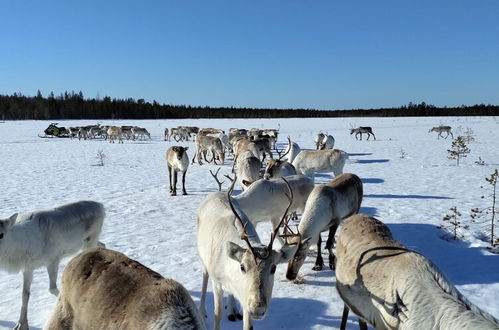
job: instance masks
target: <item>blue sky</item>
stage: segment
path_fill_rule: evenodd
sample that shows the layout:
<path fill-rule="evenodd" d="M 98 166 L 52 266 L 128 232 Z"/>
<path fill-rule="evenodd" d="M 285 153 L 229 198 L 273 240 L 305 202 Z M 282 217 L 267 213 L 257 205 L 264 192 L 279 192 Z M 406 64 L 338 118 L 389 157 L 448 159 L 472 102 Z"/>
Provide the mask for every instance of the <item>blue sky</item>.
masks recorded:
<path fill-rule="evenodd" d="M 409 1 L 402 0 L 384 1 L 281 1 L 275 0 L 177 1 L 44 1 L 0 0 L 0 94 L 21 93 L 34 96 L 38 88 L 45 97 L 49 92 L 82 91 L 87 98 L 106 95 L 119 98 L 141 98 L 162 103 L 218 106 L 341 109 L 393 106 L 424 101 L 438 106 L 483 103 L 499 104 L 499 0 Z"/>

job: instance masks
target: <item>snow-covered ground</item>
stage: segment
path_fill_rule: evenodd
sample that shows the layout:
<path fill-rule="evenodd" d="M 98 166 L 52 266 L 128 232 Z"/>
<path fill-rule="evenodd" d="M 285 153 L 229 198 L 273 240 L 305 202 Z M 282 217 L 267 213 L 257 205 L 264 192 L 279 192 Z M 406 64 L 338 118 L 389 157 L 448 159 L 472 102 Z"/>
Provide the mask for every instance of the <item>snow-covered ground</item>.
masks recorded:
<path fill-rule="evenodd" d="M 99 201 L 105 205 L 107 212 L 101 239 L 110 248 L 124 253 L 165 276 L 177 280 L 189 290 L 195 301 L 199 302 L 202 272 L 196 249 L 195 223 L 197 207 L 207 194 L 219 190 L 208 170 L 217 170 L 215 165 L 191 165 L 187 174 L 187 196 L 170 196 L 168 192 L 168 174 L 165 161 L 165 150 L 175 142 L 162 141 L 163 128 L 181 125 L 223 128 L 277 128 L 280 123 L 279 147 L 284 148 L 287 135 L 303 148 L 313 148 L 314 135 L 320 130 L 333 134 L 336 140 L 336 147 L 350 153 L 350 158 L 344 170 L 362 177 L 365 193 L 361 211 L 370 214 L 387 223 L 397 239 L 432 259 L 470 300 L 495 316 L 499 318 L 499 256 L 488 253 L 476 225 L 471 228 L 465 242 L 449 242 L 441 239 L 442 231 L 436 228 L 450 207 L 456 206 L 463 214 L 462 220 L 467 221 L 470 208 L 487 206 L 487 201 L 479 197 L 489 192 L 485 179 L 499 166 L 499 123 L 496 117 L 477 117 L 441 118 L 366 118 L 231 120 L 192 120 L 102 121 L 101 124 L 145 126 L 152 134 L 152 140 L 113 144 L 100 140 L 41 139 L 37 137 L 50 123 L 45 121 L 19 121 L 0 123 L 0 218 L 6 218 L 13 213 L 49 208 L 75 200 L 88 199 Z M 334 329 L 339 327 L 343 305 L 335 289 L 335 273 L 329 270 L 317 272 L 311 270 L 314 258 L 310 257 L 300 271 L 305 280 L 302 285 L 285 281 L 285 264 L 278 267 L 271 306 L 265 319 L 254 323 L 256 329 Z M 0 328 L 12 328 L 18 320 L 21 303 L 22 275 L 0 271 Z M 35 272 L 28 314 L 31 329 L 40 329 L 47 318 L 56 299 L 48 291 L 48 276 L 43 268 Z M 427 133 L 430 128 L 439 124 L 452 125 L 455 136 L 469 128 L 474 129 L 476 141 L 470 144 L 471 153 L 457 165 L 447 158 L 452 139 L 437 139 L 436 133 Z M 348 133 L 351 126 L 372 126 L 378 140 L 358 141 Z M 92 124 L 96 121 L 58 121 L 63 127 Z M 262 223 L 258 228 L 263 241 L 268 241 L 270 226 Z M 211 286 L 207 303 L 209 327 L 213 326 Z M 222 329 L 241 329 L 242 323 L 230 323 L 224 317 Z M 105 153 L 104 166 L 96 166 L 98 149 Z M 316 183 L 325 183 L 331 175 L 316 175 Z M 220 174 L 229 174 L 232 161 L 230 157 Z M 357 328 L 356 319 L 350 315 L 349 329 Z M 189 158 L 194 154 L 194 143 L 180 143 L 189 146 Z M 479 156 L 486 162 L 485 166 L 476 165 Z M 60 264 L 60 276 L 68 259 Z"/>

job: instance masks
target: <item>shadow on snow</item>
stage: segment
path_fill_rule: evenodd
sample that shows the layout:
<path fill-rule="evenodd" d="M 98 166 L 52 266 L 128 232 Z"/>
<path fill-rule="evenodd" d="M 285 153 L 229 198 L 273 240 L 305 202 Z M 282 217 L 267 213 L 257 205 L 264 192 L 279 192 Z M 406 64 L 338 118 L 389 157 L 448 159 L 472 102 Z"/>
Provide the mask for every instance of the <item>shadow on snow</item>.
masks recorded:
<path fill-rule="evenodd" d="M 454 199 L 454 198 L 443 196 L 420 195 L 415 195 L 413 194 L 405 195 L 385 194 L 366 194 L 362 197 L 367 198 L 388 198 L 409 199 Z"/>
<path fill-rule="evenodd" d="M 388 225 L 394 236 L 398 240 L 408 247 L 424 255 L 433 261 L 455 285 L 476 284 L 486 284 L 498 282 L 497 274 L 499 273 L 499 255 L 487 253 L 484 248 L 476 247 L 471 247 L 468 243 L 461 241 L 446 241 L 440 238 L 444 232 L 434 225 L 415 223 L 398 223 Z"/>

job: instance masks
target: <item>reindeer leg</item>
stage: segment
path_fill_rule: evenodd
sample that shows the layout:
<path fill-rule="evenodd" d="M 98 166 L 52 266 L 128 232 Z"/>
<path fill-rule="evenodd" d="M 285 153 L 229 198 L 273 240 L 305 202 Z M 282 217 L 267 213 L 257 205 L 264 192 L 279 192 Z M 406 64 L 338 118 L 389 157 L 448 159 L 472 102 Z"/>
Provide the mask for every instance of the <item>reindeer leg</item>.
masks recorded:
<path fill-rule="evenodd" d="M 201 294 L 200 301 L 199 312 L 202 317 L 204 316 L 206 318 L 207 316 L 205 308 L 206 295 L 209 276 L 209 275 L 206 269 L 204 269 L 203 272 L 203 277 Z"/>
<path fill-rule="evenodd" d="M 30 289 L 33 278 L 33 270 L 24 270 L 23 273 L 23 285 L 22 300 L 22 304 L 20 316 L 19 320 L 17 324 L 14 328 L 14 330 L 29 330 L 28 323 L 27 315 L 28 305 L 30 294 Z"/>
<path fill-rule="evenodd" d="M 227 304 L 228 320 L 232 322 L 243 319 L 243 315 L 238 311 L 234 296 L 230 294 L 228 296 Z"/>
<path fill-rule="evenodd" d="M 185 187 L 185 181 L 186 171 L 184 171 L 182 177 L 182 193 L 183 195 L 187 195 L 187 193 Z"/>
<path fill-rule="evenodd" d="M 249 312 L 245 311 L 243 313 L 243 330 L 253 330 L 253 328 L 251 318 Z"/>
<path fill-rule="evenodd" d="M 320 233 L 317 245 L 317 256 L 315 264 L 313 268 L 312 269 L 316 271 L 319 271 L 323 269 L 324 264 L 321 252 L 321 247 L 322 239 Z"/>
<path fill-rule="evenodd" d="M 172 168 L 169 166 L 168 165 L 169 177 L 170 193 L 174 192 L 173 191 L 172 182 Z"/>
<path fill-rule="evenodd" d="M 367 325 L 365 321 L 359 318 L 358 320 L 359 324 L 359 329 L 362 330 L 368 330 L 368 329 Z"/>
<path fill-rule="evenodd" d="M 56 259 L 51 262 L 47 265 L 47 269 L 49 280 L 49 292 L 54 295 L 57 296 L 59 295 L 59 291 L 57 287 L 57 277 L 58 273 L 59 259 Z"/>
<path fill-rule="evenodd" d="M 348 306 L 345 303 L 344 306 L 342 317 L 340 328 L 340 330 L 345 330 L 348 318 L 349 310 Z"/>
<path fill-rule="evenodd" d="M 326 248 L 329 252 L 329 266 L 331 270 L 335 270 L 335 257 L 333 253 L 333 249 L 335 240 L 335 234 L 338 227 L 338 225 L 334 225 L 330 227 L 329 231 L 329 235 L 326 244 Z"/>
<path fill-rule="evenodd" d="M 216 330 L 220 329 L 220 325 L 222 317 L 223 311 L 223 290 L 221 286 L 213 281 L 212 281 L 214 300 L 214 308 L 215 322 L 214 329 Z"/>
<path fill-rule="evenodd" d="M 175 169 L 173 172 L 173 189 L 171 194 L 172 196 L 176 196 L 177 195 L 176 191 L 177 179 L 177 172 Z"/>

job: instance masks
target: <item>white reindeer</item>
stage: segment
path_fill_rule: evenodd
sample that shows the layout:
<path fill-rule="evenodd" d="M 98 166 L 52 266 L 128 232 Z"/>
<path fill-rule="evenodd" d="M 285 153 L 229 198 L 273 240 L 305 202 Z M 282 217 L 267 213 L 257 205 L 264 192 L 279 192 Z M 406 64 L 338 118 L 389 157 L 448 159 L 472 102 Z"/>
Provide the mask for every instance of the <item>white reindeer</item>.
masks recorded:
<path fill-rule="evenodd" d="M 342 150 L 336 149 L 327 149 L 323 150 L 303 150 L 293 161 L 293 165 L 298 173 L 304 174 L 325 173 L 333 172 L 335 176 L 343 173 L 343 168 L 345 163 L 348 158 L 348 154 Z"/>
<path fill-rule="evenodd" d="M 234 161 L 236 172 L 237 179 L 240 184 L 242 191 L 246 190 L 249 186 L 260 178 L 260 170 L 262 166 L 261 161 L 250 152 L 246 151 L 237 156 Z"/>
<path fill-rule="evenodd" d="M 122 134 L 122 128 L 120 127 L 114 126 L 110 126 L 107 130 L 107 136 L 109 139 L 110 143 L 115 143 L 115 140 L 118 139 L 118 143 L 123 143 Z"/>
<path fill-rule="evenodd" d="M 171 196 L 176 196 L 177 194 L 176 188 L 177 180 L 177 173 L 182 171 L 182 194 L 187 195 L 185 187 L 185 178 L 187 170 L 189 165 L 189 161 L 187 153 L 188 147 L 176 146 L 172 146 L 167 150 L 166 155 L 167 165 L 169 173 L 169 177 L 170 189 Z M 173 172 L 173 183 L 172 180 L 172 170 Z"/>
<path fill-rule="evenodd" d="M 345 220 L 341 227 L 336 250 L 337 254 L 336 267 L 336 287 L 341 297 L 346 304 L 341 329 L 345 328 L 349 308 L 362 319 L 377 329 L 396 329 L 407 330 L 411 329 L 474 330 L 499 329 L 499 321 L 468 301 L 430 260 L 418 253 L 407 248 L 395 240 L 387 226 L 380 221 L 367 215 L 357 214 Z"/>
<path fill-rule="evenodd" d="M 64 271 L 62 278 L 62 289 L 52 314 L 45 326 L 44 330 L 101 329 L 131 329 L 157 330 L 180 329 L 205 329 L 204 322 L 188 291 L 179 283 L 171 279 L 166 279 L 156 272 L 118 252 L 101 248 L 97 248 L 83 252 L 69 262 Z"/>
<path fill-rule="evenodd" d="M 334 148 L 335 140 L 333 136 L 331 135 L 325 135 L 323 139 L 319 144 L 319 150 L 329 149 L 333 149 Z"/>
<path fill-rule="evenodd" d="M 57 280 L 58 266 L 62 258 L 74 254 L 80 250 L 102 245 L 98 240 L 102 227 L 105 214 L 102 204 L 91 201 L 81 201 L 60 206 L 51 210 L 39 211 L 23 214 L 15 214 L 7 219 L 0 220 L 0 267 L 8 272 L 15 273 L 22 271 L 23 275 L 23 281 L 22 304 L 20 317 L 15 329 L 20 330 L 28 330 L 27 310 L 34 270 L 41 267 L 46 267 L 49 278 L 49 291 L 54 295 L 58 295 Z"/>
<path fill-rule="evenodd" d="M 301 151 L 301 149 L 297 143 L 291 141 L 291 140 L 289 136 L 287 137 L 288 141 L 288 145 L 285 151 L 285 156 L 287 153 L 287 161 L 290 163 L 294 162 L 293 161 L 296 157 Z"/>
<path fill-rule="evenodd" d="M 274 231 L 268 246 L 262 244 L 254 227 L 243 212 L 238 214 L 230 196 L 233 186 L 225 197 L 220 193 L 215 193 L 208 195 L 199 207 L 197 222 L 197 232 L 198 252 L 204 267 L 200 307 L 200 315 L 206 315 L 205 308 L 206 293 L 209 276 L 211 276 L 214 299 L 215 330 L 220 328 L 223 309 L 222 303 L 224 291 L 238 300 L 243 308 L 243 329 L 248 330 L 252 328 L 252 319 L 262 319 L 266 314 L 272 294 L 276 264 L 287 262 L 295 250 L 294 246 L 286 244 L 279 250 L 273 250 L 272 245 L 278 231 Z M 291 206 L 292 199 L 291 190 L 288 194 L 289 206 Z M 280 222 L 283 222 L 287 214 L 287 209 Z"/>
<path fill-rule="evenodd" d="M 302 213 L 311 192 L 314 188 L 313 180 L 306 176 L 302 175 L 293 175 L 282 178 L 278 178 L 269 180 L 261 179 L 255 182 L 247 189 L 242 193 L 232 198 L 234 203 L 243 213 L 247 215 L 251 222 L 256 227 L 258 223 L 265 221 L 271 222 L 274 231 L 279 224 L 280 218 L 287 206 L 286 192 L 290 188 L 293 194 L 293 200 L 288 212 L 297 212 Z M 282 241 L 279 236 L 278 239 Z"/>
<path fill-rule="evenodd" d="M 363 186 L 359 177 L 354 174 L 348 173 L 340 175 L 325 185 L 320 185 L 315 187 L 310 194 L 307 200 L 303 214 L 298 227 L 298 231 L 301 237 L 297 251 L 293 259 L 289 262 L 286 276 L 289 280 L 293 280 L 297 277 L 299 270 L 303 264 L 310 246 L 317 244 L 317 257 L 313 270 L 323 270 L 323 259 L 321 253 L 321 232 L 329 230 L 329 236 L 326 244 L 326 248 L 329 252 L 329 264 L 331 269 L 334 269 L 334 255 L 332 251 L 334 243 L 334 238 L 336 231 L 342 220 L 358 212 L 360 208 L 363 195 Z"/>

